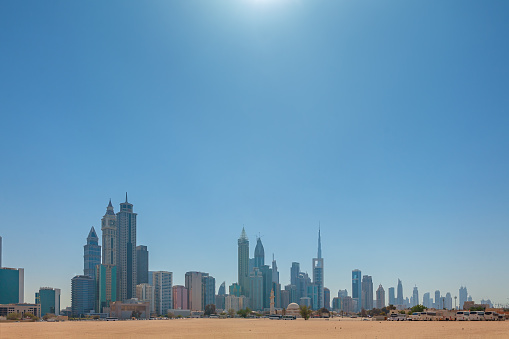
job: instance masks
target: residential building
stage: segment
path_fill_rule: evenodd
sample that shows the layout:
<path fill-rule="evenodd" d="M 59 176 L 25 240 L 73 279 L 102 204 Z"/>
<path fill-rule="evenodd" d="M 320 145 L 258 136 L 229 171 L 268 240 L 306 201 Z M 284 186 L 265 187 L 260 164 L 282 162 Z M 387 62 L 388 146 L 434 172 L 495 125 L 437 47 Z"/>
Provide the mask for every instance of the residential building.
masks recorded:
<path fill-rule="evenodd" d="M 376 308 L 378 309 L 382 309 L 384 306 L 385 308 L 385 291 L 381 284 L 380 284 L 376 292 Z"/>
<path fill-rule="evenodd" d="M 242 295 L 249 296 L 249 270 L 248 272 L 249 264 L 249 241 L 246 234 L 244 227 L 240 237 L 238 240 L 238 283 L 240 286 L 240 292 Z"/>
<path fill-rule="evenodd" d="M 349 296 L 346 296 L 341 299 L 341 311 L 343 311 L 345 313 L 353 313 L 357 312 L 357 310 L 358 306 L 356 305 L 357 301 L 357 299 L 355 299 Z"/>
<path fill-rule="evenodd" d="M 189 309 L 188 304 L 188 291 L 186 287 L 181 285 L 175 285 L 177 286 L 173 286 L 173 309 L 181 309 L 185 310 Z"/>
<path fill-rule="evenodd" d="M 437 309 L 443 309 L 443 302 L 440 291 L 438 290 L 436 290 L 435 293 L 435 303 L 434 307 Z"/>
<path fill-rule="evenodd" d="M 125 301 L 132 298 L 136 295 L 137 270 L 136 249 L 136 236 L 137 224 L 136 222 L 137 214 L 133 212 L 133 204 L 128 203 L 127 194 L 126 192 L 126 201 L 120 204 L 120 211 L 116 214 L 117 218 L 117 257 L 118 259 L 117 270 L 119 281 L 118 297 L 117 300 L 121 301 Z"/>
<path fill-rule="evenodd" d="M 366 309 L 364 310 L 369 310 L 373 309 L 373 288 L 372 277 L 368 275 L 364 275 L 362 280 L 361 287 L 361 308 Z"/>
<path fill-rule="evenodd" d="M 19 269 L 12 268 L 2 267 L 0 270 L 0 304 L 20 304 L 24 303 L 24 268 L 17 268 Z"/>
<path fill-rule="evenodd" d="M 109 307 L 111 303 L 117 301 L 117 266 L 108 264 L 101 264 L 96 267 L 97 271 L 96 276 L 96 296 L 97 300 L 95 308 L 97 312 L 102 313 L 105 307 Z"/>
<path fill-rule="evenodd" d="M 233 295 L 229 295 L 225 297 L 225 311 L 228 312 L 231 308 L 235 313 L 238 311 L 247 307 L 249 307 L 249 305 L 247 297 L 243 296 L 238 297 Z"/>
<path fill-rule="evenodd" d="M 398 304 L 396 302 L 395 293 L 395 289 L 394 287 L 390 287 L 388 291 L 389 297 L 389 305 L 394 305 Z"/>
<path fill-rule="evenodd" d="M 452 297 L 450 292 L 447 292 L 445 297 L 444 300 L 444 308 L 446 308 L 448 310 L 452 310 Z"/>
<path fill-rule="evenodd" d="M 87 275 L 78 275 L 73 277 L 71 281 L 71 297 L 72 317 L 81 317 L 95 309 L 95 280 L 91 277 Z"/>
<path fill-rule="evenodd" d="M 318 247 L 317 258 L 312 258 L 313 276 L 313 283 L 317 288 L 317 309 L 324 308 L 324 261 L 322 257 L 321 238 L 320 230 L 319 228 L 318 239 Z"/>
<path fill-rule="evenodd" d="M 155 303 L 155 294 L 154 287 L 151 285 L 147 283 L 141 283 L 143 284 L 139 284 L 135 287 L 137 292 L 136 297 L 140 302 L 149 304 L 149 309 L 151 314 L 154 314 L 159 315 L 164 313 L 156 312 Z M 161 310 L 161 304 L 160 306 L 159 304 L 160 308 Z"/>
<path fill-rule="evenodd" d="M 60 311 L 60 300 L 61 290 L 59 289 L 48 287 L 41 287 L 39 291 L 35 293 L 35 298 L 36 304 L 41 304 L 41 317 L 47 314 L 53 314 L 58 316 Z"/>
<path fill-rule="evenodd" d="M 423 296 L 423 303 L 422 305 L 427 308 L 432 308 L 432 304 L 430 300 L 430 294 L 429 292 L 425 292 Z"/>
<path fill-rule="evenodd" d="M 198 272 L 193 271 L 185 273 L 185 286 L 188 291 L 188 306 L 191 311 L 204 311 L 205 304 L 203 304 L 204 300 L 204 296 L 203 277 L 208 276 L 208 273 Z"/>
<path fill-rule="evenodd" d="M 215 306 L 215 278 L 207 274 L 207 275 L 203 276 L 202 281 L 202 289 L 203 287 L 202 296 L 203 300 L 202 302 L 203 308 L 207 305 L 214 304 Z"/>
<path fill-rule="evenodd" d="M 155 313 L 158 315 L 165 315 L 167 312 L 167 310 L 173 308 L 172 293 L 172 272 L 162 271 L 151 271 L 152 279 L 152 285 L 154 289 L 154 297 Z"/>
<path fill-rule="evenodd" d="M 149 261 L 149 253 L 147 249 L 147 246 L 141 245 L 137 246 L 136 245 L 136 250 L 137 272 L 137 284 L 148 283 Z"/>
<path fill-rule="evenodd" d="M 418 305 L 419 303 L 419 297 L 418 290 L 417 286 L 414 286 L 413 291 L 412 300 L 413 298 L 411 305 L 412 307 Z"/>
<path fill-rule="evenodd" d="M 359 312 L 360 308 L 362 304 L 362 294 L 361 275 L 361 271 L 358 269 L 356 269 L 352 271 L 352 299 L 356 300 L 357 302 L 357 308 L 359 308 L 354 311 Z"/>

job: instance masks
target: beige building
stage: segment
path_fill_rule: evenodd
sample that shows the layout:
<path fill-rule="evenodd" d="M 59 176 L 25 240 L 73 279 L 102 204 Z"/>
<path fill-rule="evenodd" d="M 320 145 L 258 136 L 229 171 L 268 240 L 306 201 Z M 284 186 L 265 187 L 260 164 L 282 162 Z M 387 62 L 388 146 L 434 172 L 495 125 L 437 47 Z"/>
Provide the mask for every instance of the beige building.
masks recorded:
<path fill-rule="evenodd" d="M 248 299 L 244 296 L 237 297 L 232 295 L 228 295 L 225 299 L 225 310 L 226 312 L 231 309 L 232 309 L 236 312 L 247 307 L 248 307 Z"/>
<path fill-rule="evenodd" d="M 144 283 L 136 286 L 136 296 L 140 302 L 148 302 L 150 306 L 150 313 L 155 313 L 155 305 L 154 290 L 153 286 L 146 283 Z"/>
<path fill-rule="evenodd" d="M 0 304 L 0 316 L 2 316 L 6 317 L 8 314 L 13 313 L 20 313 L 23 317 L 25 313 L 31 313 L 38 317 L 41 317 L 41 305 L 39 304 Z"/>
<path fill-rule="evenodd" d="M 125 303 L 117 301 L 110 304 L 110 317 L 115 317 L 119 319 L 129 319 L 133 317 L 137 314 L 139 314 L 139 319 L 150 319 L 150 304 L 147 302 L 139 302 L 132 299 Z"/>
<path fill-rule="evenodd" d="M 300 307 L 298 304 L 294 303 L 290 303 L 286 309 L 285 315 L 296 316 L 294 317 L 300 318 Z"/>

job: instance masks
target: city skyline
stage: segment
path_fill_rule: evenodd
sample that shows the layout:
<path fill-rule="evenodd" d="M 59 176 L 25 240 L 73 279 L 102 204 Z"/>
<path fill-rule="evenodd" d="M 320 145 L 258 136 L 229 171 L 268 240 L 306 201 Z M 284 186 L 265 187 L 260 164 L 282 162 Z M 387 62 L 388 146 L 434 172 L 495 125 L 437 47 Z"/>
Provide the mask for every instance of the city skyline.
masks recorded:
<path fill-rule="evenodd" d="M 509 237 L 509 183 L 508 134 L 509 48 L 502 43 L 509 28 L 509 2 L 452 1 L 437 3 L 389 1 L 381 3 L 228 0 L 135 3 L 111 2 L 75 3 L 45 2 L 0 2 L 0 64 L 1 158 L 2 266 L 24 269 L 25 300 L 32 303 L 41 286 L 61 289 L 61 306 L 70 306 L 70 278 L 83 274 L 83 248 L 91 228 L 102 235 L 102 219 L 110 197 L 117 213 L 127 191 L 137 213 L 135 245 L 148 246 L 150 271 L 173 272 L 174 285 L 184 285 L 186 271 L 206 272 L 228 285 L 238 280 L 238 237 L 243 225 L 251 242 L 249 257 L 254 253 L 256 235 L 261 237 L 266 255 L 275 253 L 281 286 L 289 284 L 291 263 L 300 262 L 300 271 L 312 276 L 312 259 L 316 257 L 316 230 L 321 225 L 325 285 L 333 297 L 340 288 L 351 292 L 351 271 L 357 268 L 372 278 L 373 287 L 381 284 L 387 293 L 402 279 L 405 299 L 417 284 L 420 296 L 437 290 L 457 296 L 459 287 L 464 285 L 475 300 L 490 299 L 496 303 L 507 303 L 509 274 L 504 261 Z M 117 249 L 102 247 L 114 263 Z M 494 276 L 487 290 L 486 275 Z M 424 252 L 427 260 L 414 260 Z"/>

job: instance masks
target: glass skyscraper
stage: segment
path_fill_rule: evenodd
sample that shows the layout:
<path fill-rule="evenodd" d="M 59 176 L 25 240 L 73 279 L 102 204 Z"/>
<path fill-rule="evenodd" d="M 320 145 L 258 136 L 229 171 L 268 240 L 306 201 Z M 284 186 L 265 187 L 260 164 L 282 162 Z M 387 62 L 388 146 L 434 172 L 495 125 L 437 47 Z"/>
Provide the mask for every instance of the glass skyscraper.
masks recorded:
<path fill-rule="evenodd" d="M 94 227 L 92 227 L 87 238 L 87 243 L 84 247 L 84 275 L 89 276 L 95 280 L 96 274 L 96 266 L 101 264 L 101 247 L 98 243 L 99 239 L 95 230 Z"/>
<path fill-rule="evenodd" d="M 324 308 L 324 262 L 322 257 L 321 244 L 321 234 L 319 228 L 318 239 L 318 247 L 317 258 L 313 258 L 312 262 L 313 272 L 313 285 L 315 285 L 317 289 L 316 301 L 312 300 L 312 305 L 317 305 L 317 309 Z"/>
<path fill-rule="evenodd" d="M 136 291 L 137 270 L 136 251 L 136 220 L 137 214 L 133 212 L 133 205 L 128 202 L 126 192 L 126 202 L 120 204 L 120 210 L 117 214 L 117 270 L 119 282 L 119 296 L 116 300 L 123 301 L 136 297 Z"/>
<path fill-rule="evenodd" d="M 148 283 L 149 261 L 149 253 L 147 249 L 147 246 L 141 245 L 136 247 L 137 272 L 137 284 Z"/>
<path fill-rule="evenodd" d="M 249 266 L 249 241 L 246 234 L 244 227 L 240 237 L 238 240 L 238 283 L 241 288 L 241 295 L 249 296 L 249 274 L 248 270 Z"/>
<path fill-rule="evenodd" d="M 356 269 L 352 271 L 352 299 L 356 300 L 357 302 L 357 307 L 356 312 L 360 311 L 361 307 L 362 300 L 361 275 L 361 271 L 357 269 Z"/>
<path fill-rule="evenodd" d="M 95 309 L 95 281 L 90 276 L 84 275 L 79 275 L 72 278 L 71 283 L 71 301 L 72 317 L 81 317 Z"/>

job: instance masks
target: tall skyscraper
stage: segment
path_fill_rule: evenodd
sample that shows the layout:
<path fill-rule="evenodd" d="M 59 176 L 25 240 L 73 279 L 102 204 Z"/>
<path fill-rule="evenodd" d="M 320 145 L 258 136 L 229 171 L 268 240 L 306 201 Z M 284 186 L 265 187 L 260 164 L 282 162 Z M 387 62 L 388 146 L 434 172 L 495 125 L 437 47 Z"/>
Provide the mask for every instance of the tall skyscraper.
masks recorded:
<path fill-rule="evenodd" d="M 385 291 L 381 284 L 380 284 L 376 292 L 376 308 L 379 309 L 385 307 Z"/>
<path fill-rule="evenodd" d="M 41 304 L 41 317 L 47 314 L 51 314 L 58 315 L 60 314 L 60 298 L 61 290 L 56 288 L 45 287 L 41 287 L 39 291 L 35 293 L 35 300 L 36 304 Z"/>
<path fill-rule="evenodd" d="M 140 245 L 136 247 L 137 272 L 137 284 L 148 283 L 149 261 L 149 253 L 147 249 L 147 246 L 141 245 Z"/>
<path fill-rule="evenodd" d="M 397 305 L 404 305 L 403 294 L 403 290 L 402 283 L 400 279 L 398 279 L 397 292 L 397 299 L 396 301 Z"/>
<path fill-rule="evenodd" d="M 273 253 L 272 270 L 272 282 L 278 284 L 279 284 L 279 273 L 277 269 L 277 266 L 276 261 Z"/>
<path fill-rule="evenodd" d="M 238 240 L 238 283 L 241 288 L 241 295 L 249 296 L 249 274 L 248 270 L 249 266 L 249 241 L 246 234 L 244 227 L 240 237 Z"/>
<path fill-rule="evenodd" d="M 263 280 L 262 292 L 263 296 L 263 308 L 270 308 L 270 293 L 272 286 L 272 271 L 268 265 L 262 265 L 259 269 L 262 274 Z"/>
<path fill-rule="evenodd" d="M 220 285 L 217 295 L 223 296 L 226 295 L 225 282 L 224 280 L 223 283 Z"/>
<path fill-rule="evenodd" d="M 133 205 L 128 202 L 126 192 L 126 202 L 120 204 L 120 210 L 117 214 L 117 257 L 118 259 L 117 270 L 119 278 L 119 296 L 118 300 L 123 301 L 130 299 L 136 296 L 137 265 L 136 256 L 136 220 L 137 214 L 133 212 Z"/>
<path fill-rule="evenodd" d="M 331 309 L 330 304 L 330 290 L 328 288 L 324 288 L 324 307 L 329 310 Z"/>
<path fill-rule="evenodd" d="M 261 268 L 264 264 L 264 248 L 260 237 L 257 237 L 257 243 L 255 248 L 254 257 L 255 261 L 254 266 L 255 267 Z"/>
<path fill-rule="evenodd" d="M 361 303 L 362 307 L 366 310 L 372 310 L 373 308 L 373 288 L 372 277 L 368 275 L 364 275 L 362 280 L 361 293 L 361 297 L 362 301 Z"/>
<path fill-rule="evenodd" d="M 0 235 L 0 269 L 2 266 L 2 238 Z"/>
<path fill-rule="evenodd" d="M 116 216 L 110 199 L 106 212 L 101 221 L 102 239 L 102 263 L 106 265 L 117 265 L 117 247 L 118 243 L 117 234 L 117 225 Z"/>
<path fill-rule="evenodd" d="M 422 305 L 427 308 L 432 308 L 432 306 L 430 300 L 430 294 L 431 293 L 427 292 L 423 294 L 423 303 Z"/>
<path fill-rule="evenodd" d="M 203 277 L 208 276 L 208 273 L 198 272 L 186 272 L 185 277 L 185 286 L 188 291 L 188 306 L 190 310 L 195 311 L 203 311 L 205 306 L 203 305 L 204 299 L 204 294 Z"/>
<path fill-rule="evenodd" d="M 313 284 L 317 286 L 318 291 L 317 292 L 317 305 L 318 309 L 323 308 L 324 306 L 324 261 L 322 257 L 321 240 L 321 235 L 319 227 L 318 240 L 318 245 L 317 258 L 313 258 L 312 262 L 313 272 Z"/>
<path fill-rule="evenodd" d="M 357 307 L 356 312 L 360 311 L 362 303 L 362 298 L 361 277 L 361 271 L 358 269 L 356 269 L 352 271 L 352 299 L 357 301 Z"/>
<path fill-rule="evenodd" d="M 394 287 L 390 287 L 388 291 L 389 297 L 389 305 L 396 305 L 395 290 L 395 288 Z"/>
<path fill-rule="evenodd" d="M 297 286 L 297 282 L 300 271 L 300 264 L 297 262 L 292 262 L 291 271 L 290 273 L 291 285 L 293 285 Z"/>
<path fill-rule="evenodd" d="M 441 291 L 437 290 L 435 292 L 435 308 L 438 309 L 443 309 L 443 304 L 440 292 Z"/>
<path fill-rule="evenodd" d="M 79 275 L 72 278 L 71 283 L 71 301 L 72 317 L 82 317 L 91 311 L 94 311 L 95 305 L 95 281 L 90 276 L 84 275 Z"/>
<path fill-rule="evenodd" d="M 452 305 L 452 297 L 450 292 L 447 292 L 444 301 L 444 308 L 451 310 L 453 308 Z"/>
<path fill-rule="evenodd" d="M 203 297 L 202 303 L 203 307 L 204 307 L 208 305 L 215 304 L 215 278 L 207 274 L 207 275 L 203 276 L 202 281 L 202 299 Z"/>
<path fill-rule="evenodd" d="M 181 285 L 175 285 L 177 286 L 173 286 L 173 308 L 176 309 L 185 309 L 183 310 L 189 309 L 188 306 L 188 291 L 186 287 Z"/>
<path fill-rule="evenodd" d="M 413 301 L 411 307 L 415 306 L 419 304 L 419 297 L 418 290 L 417 286 L 414 286 L 413 291 Z"/>
<path fill-rule="evenodd" d="M 154 272 L 150 272 L 152 276 L 152 284 L 154 291 L 154 297 L 155 313 L 158 315 L 166 315 L 168 310 L 172 308 L 173 304 L 172 295 L 172 272 L 162 271 L 156 271 Z"/>
<path fill-rule="evenodd" d="M 0 304 L 24 303 L 24 269 L 22 268 L 14 269 L 16 268 L 10 268 L 4 267 L 0 269 Z"/>
<path fill-rule="evenodd" d="M 259 268 L 255 267 L 252 272 L 250 272 L 249 282 L 250 284 L 250 300 L 249 304 L 251 309 L 261 311 L 259 310 L 263 310 L 263 275 Z"/>
<path fill-rule="evenodd" d="M 97 271 L 96 276 L 96 299 L 97 297 L 96 306 L 96 311 L 102 313 L 104 307 L 110 307 L 111 303 L 116 301 L 117 295 L 117 266 L 113 265 L 105 264 L 101 264 L 96 267 Z"/>
<path fill-rule="evenodd" d="M 459 290 L 459 305 L 458 305 L 460 310 L 464 309 L 463 308 L 464 302 L 467 301 L 468 295 L 467 288 L 462 286 L 461 286 Z"/>
<path fill-rule="evenodd" d="M 99 239 L 93 226 L 92 227 L 87 238 L 87 243 L 84 247 L 84 275 L 90 276 L 91 278 L 95 280 L 96 274 L 96 266 L 101 264 L 101 247 L 102 246 L 98 245 Z"/>

